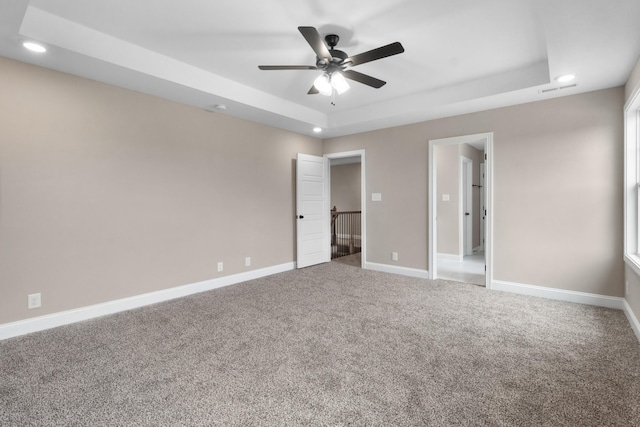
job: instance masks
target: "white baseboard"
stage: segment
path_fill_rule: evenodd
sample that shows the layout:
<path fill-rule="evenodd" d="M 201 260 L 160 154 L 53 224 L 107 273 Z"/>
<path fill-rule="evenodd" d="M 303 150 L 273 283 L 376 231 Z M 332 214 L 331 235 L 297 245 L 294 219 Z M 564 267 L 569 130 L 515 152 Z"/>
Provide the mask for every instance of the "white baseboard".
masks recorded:
<path fill-rule="evenodd" d="M 444 261 L 451 261 L 462 262 L 464 257 L 461 255 L 442 253 L 437 253 L 437 260 Z"/>
<path fill-rule="evenodd" d="M 638 340 L 640 341 L 640 323 L 635 315 L 632 310 L 626 299 L 625 298 L 623 310 Z"/>
<path fill-rule="evenodd" d="M 624 298 L 607 296 L 589 293 L 537 286 L 510 282 L 494 280 L 491 285 L 491 289 L 526 295 L 539 297 L 563 301 L 598 306 L 623 310 L 625 301 Z"/>
<path fill-rule="evenodd" d="M 429 279 L 429 272 L 426 270 L 404 267 L 368 262 L 364 262 L 363 268 L 365 269 L 395 274 L 419 278 Z"/>
<path fill-rule="evenodd" d="M 4 324 L 0 324 L 0 340 L 57 327 L 145 306 L 231 285 L 296 269 L 296 262 L 282 264 L 191 284 L 153 292 L 56 313 Z M 570 302 L 592 305 L 623 310 L 636 336 L 640 341 L 640 323 L 625 299 L 588 293 L 572 291 L 494 280 L 491 289 Z M 426 270 L 367 262 L 362 267 L 366 269 L 412 277 L 428 279 L 430 273 Z"/>
<path fill-rule="evenodd" d="M 0 325 L 0 340 L 56 327 L 120 312 L 153 304 L 178 298 L 267 276 L 295 269 L 295 262 L 292 262 L 241 273 L 153 292 L 79 308 Z"/>

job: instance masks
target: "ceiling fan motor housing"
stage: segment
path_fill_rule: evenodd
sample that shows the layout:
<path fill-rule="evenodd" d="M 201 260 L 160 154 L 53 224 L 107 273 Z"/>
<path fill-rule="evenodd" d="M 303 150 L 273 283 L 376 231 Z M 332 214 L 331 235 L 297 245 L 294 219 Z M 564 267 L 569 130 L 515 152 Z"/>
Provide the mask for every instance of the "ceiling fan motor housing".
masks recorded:
<path fill-rule="evenodd" d="M 339 36 L 335 34 L 330 34 L 325 36 L 325 40 L 328 46 L 332 49 L 338 44 L 339 40 Z"/>
<path fill-rule="evenodd" d="M 316 66 L 320 69 L 324 70 L 328 72 L 338 71 L 344 69 L 344 65 L 343 64 L 344 60 L 348 58 L 348 55 L 344 52 L 340 50 L 334 49 L 337 44 L 339 40 L 339 36 L 334 34 L 330 34 L 325 36 L 325 40 L 330 49 L 329 51 L 331 55 L 331 62 L 327 63 L 326 59 L 317 57 Z"/>

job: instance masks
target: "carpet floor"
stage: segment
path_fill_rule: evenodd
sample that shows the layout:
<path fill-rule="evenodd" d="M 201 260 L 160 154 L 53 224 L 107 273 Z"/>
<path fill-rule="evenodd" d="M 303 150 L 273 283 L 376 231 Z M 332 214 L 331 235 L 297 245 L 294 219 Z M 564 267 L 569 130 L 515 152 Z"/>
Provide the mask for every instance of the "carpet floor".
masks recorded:
<path fill-rule="evenodd" d="M 175 300 L 0 342 L 0 426 L 119 426 L 240 425 L 281 426 L 307 425 L 556 426 L 640 426 L 640 345 L 621 311 L 521 296 L 443 280 L 429 281 L 361 269 L 335 262 L 293 271 Z"/>

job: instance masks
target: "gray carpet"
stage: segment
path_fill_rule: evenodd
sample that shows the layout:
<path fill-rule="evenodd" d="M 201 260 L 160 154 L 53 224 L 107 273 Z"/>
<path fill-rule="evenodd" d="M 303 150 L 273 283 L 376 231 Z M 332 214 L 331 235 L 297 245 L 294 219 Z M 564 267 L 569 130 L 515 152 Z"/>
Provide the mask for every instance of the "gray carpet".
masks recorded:
<path fill-rule="evenodd" d="M 640 346 L 621 311 L 571 304 L 486 290 L 474 285 L 416 279 L 363 270 L 336 262 L 297 270 L 144 308 L 0 342 L 0 426 L 61 425 L 86 426 L 261 425 L 318 425 L 623 426 L 640 425 Z"/>

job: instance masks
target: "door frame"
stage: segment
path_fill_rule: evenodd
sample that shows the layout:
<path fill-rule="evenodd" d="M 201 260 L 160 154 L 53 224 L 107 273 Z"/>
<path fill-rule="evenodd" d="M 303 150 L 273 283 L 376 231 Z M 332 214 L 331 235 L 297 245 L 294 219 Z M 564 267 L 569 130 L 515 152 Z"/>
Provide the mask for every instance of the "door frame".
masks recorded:
<path fill-rule="evenodd" d="M 485 146 L 485 183 L 486 187 L 485 198 L 485 208 L 487 212 L 485 223 L 485 262 L 486 266 L 485 283 L 487 289 L 492 289 L 493 284 L 493 170 L 493 132 L 484 133 L 429 140 L 428 191 L 429 208 L 428 213 L 428 261 L 429 277 L 437 280 L 437 198 L 437 146 L 464 144 L 484 140 Z"/>
<path fill-rule="evenodd" d="M 366 269 L 366 222 L 366 208 L 367 204 L 366 191 L 366 178 L 365 155 L 365 149 L 360 149 L 351 151 L 325 154 L 324 157 L 329 158 L 329 164 L 328 185 L 329 189 L 328 193 L 329 201 L 331 200 L 330 187 L 331 189 L 331 160 L 350 157 L 360 157 L 361 171 L 361 250 L 361 268 Z"/>

